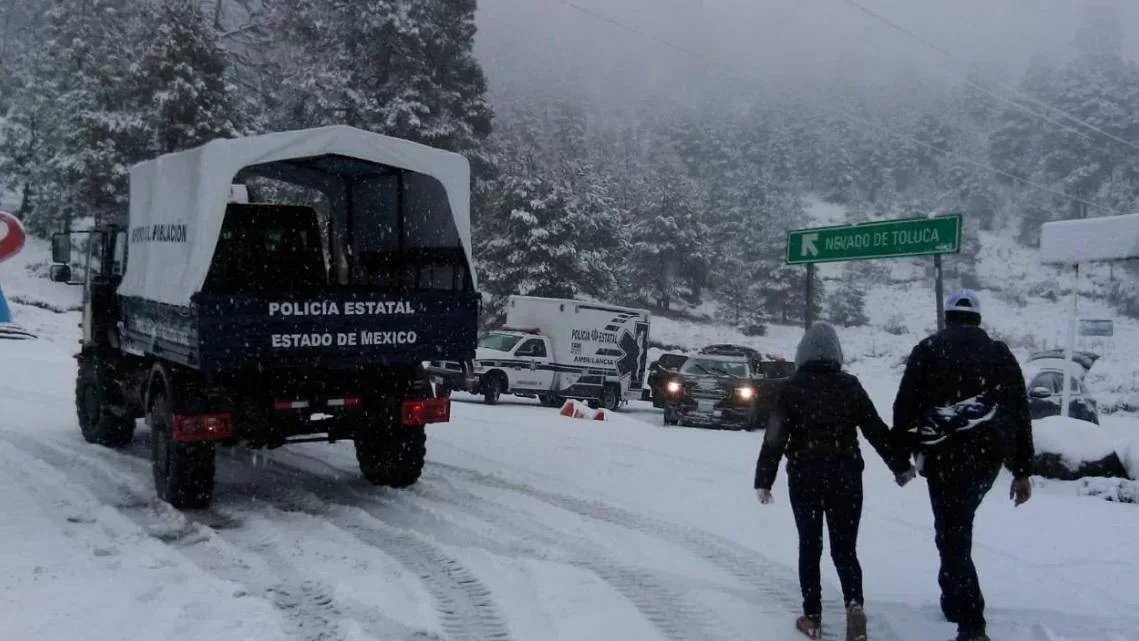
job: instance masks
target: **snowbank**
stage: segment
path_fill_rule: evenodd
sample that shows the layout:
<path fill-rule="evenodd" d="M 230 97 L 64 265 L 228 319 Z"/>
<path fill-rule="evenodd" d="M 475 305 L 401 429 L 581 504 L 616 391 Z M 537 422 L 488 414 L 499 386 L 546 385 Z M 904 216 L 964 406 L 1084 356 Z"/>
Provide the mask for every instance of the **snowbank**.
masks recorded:
<path fill-rule="evenodd" d="M 1115 452 L 1115 446 L 1110 437 L 1099 427 L 1091 423 L 1075 419 L 1053 416 L 1034 422 L 1033 429 L 1034 444 L 1037 452 L 1048 452 L 1062 455 L 1068 460 L 1076 463 L 1099 460 Z"/>
<path fill-rule="evenodd" d="M 1057 416 L 1035 421 L 1033 429 L 1033 437 L 1036 453 L 1035 465 L 1037 474 L 1049 478 L 1072 480 L 1085 477 L 1118 477 L 1126 475 L 1126 471 L 1117 454 L 1115 440 L 1102 428 L 1091 423 Z"/>
<path fill-rule="evenodd" d="M 1116 452 L 1127 472 L 1127 476 L 1132 479 L 1139 480 L 1139 436 L 1119 443 Z"/>
<path fill-rule="evenodd" d="M 1098 497 L 1110 502 L 1128 503 L 1132 504 L 1139 503 L 1139 482 L 1126 479 L 1091 478 L 1082 480 L 1079 492 L 1082 495 Z"/>

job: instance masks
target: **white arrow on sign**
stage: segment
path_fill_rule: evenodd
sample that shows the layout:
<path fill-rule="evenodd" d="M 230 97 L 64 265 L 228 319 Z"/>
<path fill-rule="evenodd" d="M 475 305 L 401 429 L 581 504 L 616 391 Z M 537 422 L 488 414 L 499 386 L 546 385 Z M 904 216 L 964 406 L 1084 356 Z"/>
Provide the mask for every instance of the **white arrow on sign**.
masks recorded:
<path fill-rule="evenodd" d="M 804 234 L 801 239 L 801 254 L 805 257 L 811 257 L 818 256 L 818 251 L 815 243 L 818 239 L 819 235 L 818 233 L 813 233 L 809 234 Z"/>

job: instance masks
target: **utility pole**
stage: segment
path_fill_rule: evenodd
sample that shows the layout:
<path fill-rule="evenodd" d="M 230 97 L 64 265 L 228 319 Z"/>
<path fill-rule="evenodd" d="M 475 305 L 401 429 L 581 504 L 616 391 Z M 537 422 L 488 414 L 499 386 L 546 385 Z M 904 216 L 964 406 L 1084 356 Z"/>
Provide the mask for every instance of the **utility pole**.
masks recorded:
<path fill-rule="evenodd" d="M 935 278 L 935 289 L 937 317 L 937 325 L 938 331 L 945 330 L 944 307 L 944 296 L 943 265 L 941 253 L 934 256 Z"/>
<path fill-rule="evenodd" d="M 809 329 L 814 322 L 815 311 L 814 306 L 814 295 L 815 275 L 816 267 L 814 263 L 808 263 L 807 270 L 805 291 L 806 295 L 805 315 L 805 328 Z"/>

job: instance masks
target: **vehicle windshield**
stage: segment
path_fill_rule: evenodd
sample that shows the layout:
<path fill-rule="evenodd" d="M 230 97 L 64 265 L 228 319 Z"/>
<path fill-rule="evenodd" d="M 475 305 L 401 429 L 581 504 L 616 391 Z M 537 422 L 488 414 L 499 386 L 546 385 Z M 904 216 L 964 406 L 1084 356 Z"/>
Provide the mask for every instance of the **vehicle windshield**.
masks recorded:
<path fill-rule="evenodd" d="M 690 360 L 681 368 L 681 372 L 685 374 L 720 376 L 740 378 L 746 378 L 751 375 L 746 361 L 730 361 L 714 359 L 704 359 L 696 358 Z"/>
<path fill-rule="evenodd" d="M 511 351 L 518 343 L 522 339 L 520 337 L 508 334 L 496 333 L 491 333 L 479 341 L 478 346 L 483 348 L 500 351 L 507 352 Z"/>

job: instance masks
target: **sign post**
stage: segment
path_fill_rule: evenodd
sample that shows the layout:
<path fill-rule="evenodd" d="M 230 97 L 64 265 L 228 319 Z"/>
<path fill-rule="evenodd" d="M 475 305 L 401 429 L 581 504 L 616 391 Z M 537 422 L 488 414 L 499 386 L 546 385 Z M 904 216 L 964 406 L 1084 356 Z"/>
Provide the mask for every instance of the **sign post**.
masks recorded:
<path fill-rule="evenodd" d="M 937 281 L 938 315 L 941 327 L 942 285 L 941 255 L 959 253 L 962 245 L 962 217 L 958 215 L 904 219 L 845 226 L 836 226 L 794 230 L 787 232 L 786 264 L 808 266 L 806 316 L 808 327 L 813 319 L 813 285 L 815 265 L 821 263 L 934 255 Z"/>

